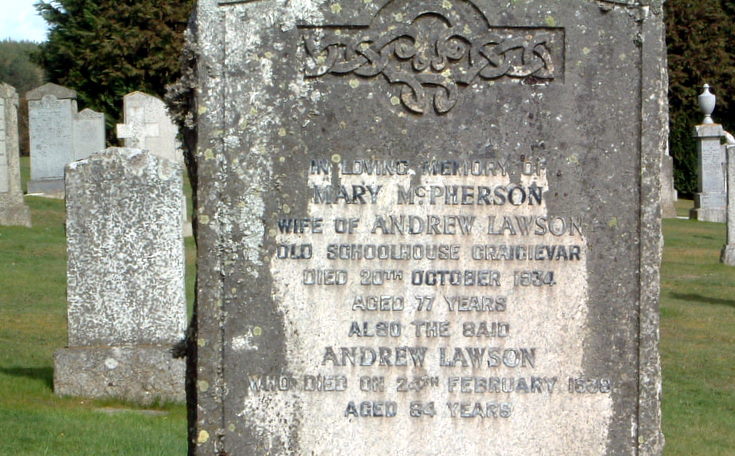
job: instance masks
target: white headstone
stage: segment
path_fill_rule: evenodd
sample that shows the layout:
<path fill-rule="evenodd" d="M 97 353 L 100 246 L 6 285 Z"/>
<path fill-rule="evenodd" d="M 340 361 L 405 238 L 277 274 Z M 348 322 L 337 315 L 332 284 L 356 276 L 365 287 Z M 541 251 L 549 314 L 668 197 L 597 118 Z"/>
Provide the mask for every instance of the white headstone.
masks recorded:
<path fill-rule="evenodd" d="M 141 150 L 113 148 L 69 165 L 66 172 L 67 246 L 68 255 L 67 280 L 69 347 L 56 353 L 55 390 L 57 394 L 90 397 L 117 397 L 144 402 L 160 398 L 171 400 L 184 400 L 184 361 L 172 357 L 171 348 L 183 339 L 187 322 L 184 287 L 184 256 L 180 208 L 183 202 L 181 165 Z"/>
<path fill-rule="evenodd" d="M 727 193 L 726 182 L 726 157 L 725 146 L 721 144 L 724 134 L 724 130 L 720 124 L 712 124 L 703 123 L 695 127 L 695 137 L 697 141 L 698 165 L 698 191 L 695 195 L 694 207 L 690 212 L 690 218 L 701 221 L 725 223 L 726 219 Z"/>
<path fill-rule="evenodd" d="M 13 225 L 30 226 L 31 222 L 29 209 L 24 202 L 21 186 L 19 163 L 18 122 L 17 118 L 18 98 L 16 91 L 12 86 L 0 82 L 0 225 Z"/>
<path fill-rule="evenodd" d="M 177 139 L 178 130 L 167 112 L 165 103 L 158 98 L 138 91 L 125 95 L 123 100 L 124 106 L 124 116 L 125 124 L 117 124 L 117 135 L 119 139 L 124 139 L 125 147 L 133 147 L 148 150 L 153 154 L 176 162 L 183 163 L 183 159 Z"/>

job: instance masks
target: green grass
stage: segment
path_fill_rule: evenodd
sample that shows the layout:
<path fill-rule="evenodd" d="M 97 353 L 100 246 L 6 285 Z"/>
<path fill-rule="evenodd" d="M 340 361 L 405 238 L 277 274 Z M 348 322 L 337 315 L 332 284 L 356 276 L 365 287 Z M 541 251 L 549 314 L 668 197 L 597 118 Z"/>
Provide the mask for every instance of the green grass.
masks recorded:
<path fill-rule="evenodd" d="M 66 345 L 64 201 L 27 197 L 33 216 L 34 228 L 0 227 L 0 414 L 0 429 L 5 437 L 0 440 L 0 455 L 31 455 L 78 456 L 120 455 L 141 456 L 186 454 L 185 408 L 181 405 L 160 404 L 150 408 L 167 412 L 162 417 L 139 414 L 141 407 L 116 401 L 96 401 L 57 397 L 52 393 L 53 351 Z M 667 443 L 666 456 L 716 455 L 735 455 L 735 305 L 732 287 L 735 282 L 735 268 L 719 264 L 719 252 L 724 242 L 725 225 L 672 219 L 664 221 L 665 247 L 662 271 L 661 348 L 664 377 L 663 422 Z M 194 248 L 192 240 L 187 239 L 187 298 L 192 302 L 194 277 Z M 692 201 L 680 200 L 677 205 L 681 215 L 687 214 Z M 123 413 L 110 414 L 100 409 L 129 409 Z M 28 163 L 27 158 L 23 162 L 23 174 L 27 177 Z"/>
<path fill-rule="evenodd" d="M 0 429 L 5 437 L 0 440 L 0 455 L 98 456 L 103 455 L 182 455 L 186 453 L 186 421 L 185 406 L 178 404 L 160 404 L 147 408 L 163 411 L 166 415 L 152 416 L 141 413 L 142 407 L 118 401 L 96 401 L 58 397 L 53 394 L 53 351 L 66 345 L 66 309 L 65 288 L 66 262 L 64 224 L 64 201 L 27 196 L 26 200 L 32 211 L 33 228 L 0 227 L 0 342 Z M 193 298 L 194 258 L 193 240 L 187 239 L 187 295 L 190 305 Z M 28 158 L 22 159 L 22 175 L 28 179 Z M 118 413 L 109 413 L 110 409 L 123 409 Z"/>
<path fill-rule="evenodd" d="M 664 378 L 663 416 L 668 455 L 687 455 L 730 456 L 735 454 L 735 297 L 732 290 L 735 283 L 735 267 L 720 265 L 719 256 L 725 237 L 725 225 L 676 219 L 664 220 L 665 249 L 662 270 L 661 329 L 661 349 Z M 677 204 L 686 214 L 692 202 L 684 200 Z"/>

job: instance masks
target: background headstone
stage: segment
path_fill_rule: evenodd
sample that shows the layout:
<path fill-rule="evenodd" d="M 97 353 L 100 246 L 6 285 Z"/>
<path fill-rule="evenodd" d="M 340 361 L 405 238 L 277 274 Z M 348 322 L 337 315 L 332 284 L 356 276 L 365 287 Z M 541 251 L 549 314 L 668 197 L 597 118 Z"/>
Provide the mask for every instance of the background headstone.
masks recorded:
<path fill-rule="evenodd" d="M 148 150 L 153 154 L 172 161 L 183 163 L 183 158 L 177 138 L 178 130 L 168 114 L 165 103 L 157 97 L 136 91 L 125 95 L 123 99 L 124 123 L 117 126 L 117 137 L 124 140 L 125 147 L 133 147 Z"/>
<path fill-rule="evenodd" d="M 26 96 L 29 108 L 29 127 L 31 166 L 31 180 L 28 184 L 28 193 L 59 194 L 64 193 L 64 168 L 68 163 L 88 157 L 92 153 L 101 152 L 105 147 L 105 132 L 104 115 L 89 109 L 77 113 L 76 92 L 67 88 L 52 83 L 48 83 L 29 92 Z"/>
<path fill-rule="evenodd" d="M 701 221 L 725 223 L 727 218 L 727 164 L 726 149 L 722 142 L 726 133 L 720 124 L 713 123 L 712 114 L 716 105 L 716 98 L 709 90 L 710 86 L 705 84 L 702 92 L 698 97 L 699 106 L 704 116 L 702 123 L 694 127 L 694 134 L 697 144 L 698 166 L 698 191 L 695 195 L 694 206 L 690 211 L 690 218 Z"/>
<path fill-rule="evenodd" d="M 158 98 L 141 92 L 136 91 L 125 95 L 123 99 L 124 124 L 117 124 L 117 135 L 119 139 L 123 139 L 126 147 L 140 148 L 148 151 L 157 156 L 183 164 L 183 154 L 177 137 L 178 129 L 171 119 L 164 102 Z M 184 224 L 184 236 L 192 236 L 192 231 L 191 223 L 188 219 L 186 204 L 182 208 Z"/>
<path fill-rule="evenodd" d="M 662 157 L 661 178 L 661 193 L 662 215 L 665 218 L 677 218 L 675 203 L 678 199 L 678 193 L 674 185 L 674 172 L 673 157 L 668 152 L 668 146 L 665 153 Z"/>
<path fill-rule="evenodd" d="M 694 206 L 690 211 L 690 218 L 695 220 L 722 223 L 726 222 L 727 201 L 726 174 L 726 157 L 725 146 L 721 143 L 725 132 L 720 124 L 703 124 L 695 126 L 694 135 L 697 141 L 698 167 L 698 191 L 695 195 Z"/>
<path fill-rule="evenodd" d="M 31 169 L 31 179 L 28 185 L 28 193 L 58 193 L 63 192 L 63 174 L 65 165 L 74 161 L 73 124 L 74 117 L 77 111 L 76 102 L 76 92 L 55 84 L 49 83 L 29 92 L 26 96 L 29 107 L 29 126 Z"/>
<path fill-rule="evenodd" d="M 56 394 L 89 397 L 116 397 L 143 402 L 161 398 L 168 400 L 184 400 L 184 361 L 172 357 L 171 348 L 183 339 L 186 323 L 184 284 L 184 258 L 180 210 L 182 199 L 182 166 L 140 150 L 113 148 L 69 165 L 66 172 L 67 244 L 68 257 L 67 280 L 69 346 L 55 354 L 54 386 Z"/>
<path fill-rule="evenodd" d="M 442 0 L 256 2 L 200 0 L 197 5 L 194 50 L 199 51 L 197 95 L 198 299 L 196 342 L 193 346 L 192 449 L 196 455 L 343 455 L 364 452 L 395 455 L 579 455 L 661 455 L 657 305 L 661 237 L 660 218 L 662 3 L 525 0 L 521 2 Z"/>
<path fill-rule="evenodd" d="M 24 201 L 21 184 L 19 161 L 18 111 L 18 95 L 12 86 L 0 82 L 0 225 L 10 225 L 31 226 L 30 212 Z"/>
<path fill-rule="evenodd" d="M 735 266 L 735 144 L 728 143 L 725 147 L 727 158 L 727 230 L 726 243 L 721 252 L 721 262 L 731 266 Z"/>
<path fill-rule="evenodd" d="M 105 123 L 104 114 L 88 109 L 84 109 L 76 115 L 73 123 L 74 127 L 73 135 L 74 145 L 74 160 L 80 160 L 90 156 L 91 154 L 102 152 L 105 148 Z"/>

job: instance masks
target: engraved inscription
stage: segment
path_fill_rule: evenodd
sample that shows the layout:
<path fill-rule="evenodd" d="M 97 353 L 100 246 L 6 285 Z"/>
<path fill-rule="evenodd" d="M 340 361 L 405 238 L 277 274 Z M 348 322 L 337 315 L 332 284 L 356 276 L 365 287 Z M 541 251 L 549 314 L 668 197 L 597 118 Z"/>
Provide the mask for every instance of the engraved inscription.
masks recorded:
<path fill-rule="evenodd" d="M 253 399 L 265 392 L 290 392 L 300 395 L 304 403 L 330 410 L 330 419 L 360 420 L 366 424 L 383 420 L 430 420 L 440 423 L 479 421 L 499 422 L 521 416 L 530 419 L 544 415 L 546 404 L 574 400 L 589 408 L 597 401 L 607 401 L 615 386 L 610 377 L 586 377 L 580 368 L 580 354 L 572 342 L 583 330 L 586 263 L 585 219 L 575 214 L 549 214 L 546 201 L 557 197 L 549 188 L 545 159 L 527 156 L 517 161 L 472 157 L 460 160 L 439 156 L 424 160 L 357 157 L 335 161 L 315 156 L 308 165 L 308 211 L 296 219 L 282 212 L 272 223 L 275 245 L 271 262 L 274 276 L 285 288 L 283 309 L 300 314 L 290 320 L 292 334 L 304 334 L 314 343 L 303 346 L 304 355 L 294 359 L 293 372 L 267 373 L 246 372 Z"/>

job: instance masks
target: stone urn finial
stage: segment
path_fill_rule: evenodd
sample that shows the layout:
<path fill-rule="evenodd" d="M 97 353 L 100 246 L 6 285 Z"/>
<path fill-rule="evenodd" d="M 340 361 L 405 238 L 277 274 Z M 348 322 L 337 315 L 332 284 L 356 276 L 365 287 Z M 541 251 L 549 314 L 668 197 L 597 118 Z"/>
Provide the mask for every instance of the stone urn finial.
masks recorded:
<path fill-rule="evenodd" d="M 711 116 L 715 108 L 716 104 L 716 96 L 709 92 L 710 85 L 704 84 L 703 88 L 703 92 L 698 96 L 698 100 L 700 108 L 702 112 L 705 116 L 702 122 L 704 124 L 714 124 L 713 120 Z"/>

